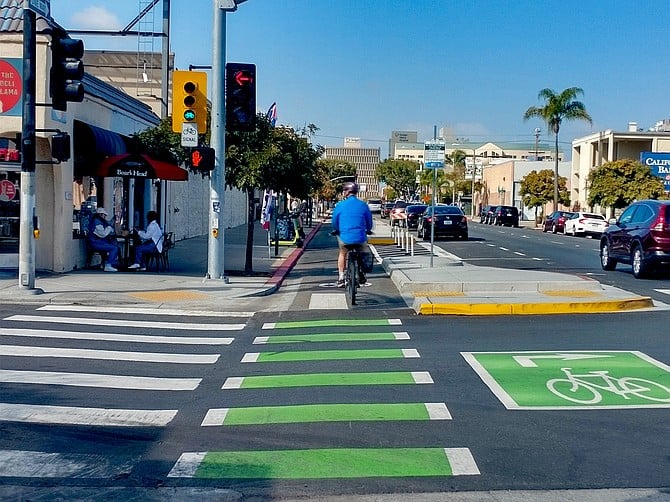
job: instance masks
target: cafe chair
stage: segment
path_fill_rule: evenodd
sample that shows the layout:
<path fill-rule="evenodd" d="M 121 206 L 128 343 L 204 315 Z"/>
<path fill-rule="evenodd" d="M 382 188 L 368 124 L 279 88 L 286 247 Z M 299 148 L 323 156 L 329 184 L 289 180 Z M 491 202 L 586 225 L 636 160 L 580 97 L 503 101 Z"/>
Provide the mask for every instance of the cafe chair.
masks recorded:
<path fill-rule="evenodd" d="M 103 251 L 97 250 L 90 247 L 86 239 L 86 256 L 85 267 L 86 269 L 97 268 L 103 268 L 105 263 L 107 259 L 107 253 Z M 100 257 L 100 263 L 94 266 L 92 264 L 96 255 Z"/>
<path fill-rule="evenodd" d="M 160 272 L 169 270 L 169 249 L 174 248 L 173 232 L 163 234 L 161 238 L 163 243 L 162 252 L 155 251 L 146 255 L 146 266 L 148 271 L 155 263 L 156 271 Z"/>

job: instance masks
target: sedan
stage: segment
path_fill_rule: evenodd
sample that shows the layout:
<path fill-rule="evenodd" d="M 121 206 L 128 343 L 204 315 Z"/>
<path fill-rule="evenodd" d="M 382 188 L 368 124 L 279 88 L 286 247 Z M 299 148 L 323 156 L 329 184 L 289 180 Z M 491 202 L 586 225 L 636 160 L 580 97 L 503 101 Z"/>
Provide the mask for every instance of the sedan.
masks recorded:
<path fill-rule="evenodd" d="M 459 207 L 455 206 L 441 205 L 435 206 L 428 206 L 419 219 L 417 232 L 419 237 L 429 241 L 431 234 L 431 227 L 434 228 L 434 237 L 451 236 L 464 240 L 468 240 L 468 231 L 467 218 Z"/>
<path fill-rule="evenodd" d="M 382 218 L 388 218 L 390 213 L 394 206 L 394 202 L 386 202 L 382 204 L 380 216 Z"/>
<path fill-rule="evenodd" d="M 599 214 L 579 212 L 575 212 L 571 218 L 565 221 L 564 228 L 564 234 L 569 234 L 574 236 L 579 235 L 593 235 L 600 236 L 609 225 L 603 216 Z"/>
<path fill-rule="evenodd" d="M 573 212 L 561 211 L 555 211 L 545 219 L 542 230 L 545 232 L 551 230 L 554 234 L 558 232 L 563 232 L 564 230 L 565 221 L 566 221 L 573 216 Z"/>
<path fill-rule="evenodd" d="M 425 204 L 413 204 L 406 207 L 405 209 L 407 225 L 407 228 L 413 229 L 418 227 L 418 222 L 422 213 L 423 213 L 428 206 Z"/>

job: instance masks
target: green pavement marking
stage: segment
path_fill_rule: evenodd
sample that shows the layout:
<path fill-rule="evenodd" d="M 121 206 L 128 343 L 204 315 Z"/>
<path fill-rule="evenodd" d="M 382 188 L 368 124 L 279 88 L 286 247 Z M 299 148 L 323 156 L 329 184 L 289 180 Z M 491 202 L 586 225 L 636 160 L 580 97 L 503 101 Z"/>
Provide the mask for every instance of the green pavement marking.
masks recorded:
<path fill-rule="evenodd" d="M 409 335 L 405 332 L 384 332 L 380 333 L 368 332 L 366 333 L 328 333 L 306 334 L 287 335 L 262 337 L 256 337 L 253 342 L 255 344 L 266 344 L 320 342 L 336 342 L 341 341 L 345 342 L 352 341 L 384 341 L 405 339 L 409 339 Z"/>
<path fill-rule="evenodd" d="M 400 385 L 434 383 L 428 372 L 373 372 L 371 373 L 321 373 L 299 374 L 234 377 L 229 377 L 223 385 L 222 389 L 245 389 L 268 388 L 297 387 L 328 386 L 373 385 Z"/>
<path fill-rule="evenodd" d="M 324 360 L 346 360 L 369 359 L 389 359 L 416 358 L 420 357 L 419 353 L 414 349 L 381 349 L 355 350 L 335 350 L 313 351 L 293 351 L 271 352 L 246 353 L 240 362 L 258 362 L 262 363 L 271 362 L 323 361 Z"/>
<path fill-rule="evenodd" d="M 318 479 L 384 477 L 417 477 L 469 475 L 479 475 L 478 468 L 468 448 L 390 448 L 368 449 L 344 448 L 337 449 L 241 451 L 194 453 L 183 453 L 167 477 L 189 477 L 201 479 Z"/>
<path fill-rule="evenodd" d="M 379 326 L 400 325 L 403 323 L 398 319 L 331 319 L 329 320 L 286 321 L 271 323 L 265 323 L 261 329 L 279 329 L 302 328 L 329 327 L 348 327 Z"/>
<path fill-rule="evenodd" d="M 462 355 L 480 377 L 507 409 L 543 410 L 550 409 L 657 408 L 670 408 L 670 366 L 658 361 L 639 351 L 613 351 L 583 350 L 577 351 L 462 352 Z"/>
<path fill-rule="evenodd" d="M 212 426 L 259 425 L 287 423 L 341 422 L 362 421 L 414 421 L 447 420 L 452 419 L 445 403 L 381 403 L 347 404 L 335 403 L 337 404 L 320 404 L 252 407 L 210 409 L 202 422 L 202 426 Z"/>

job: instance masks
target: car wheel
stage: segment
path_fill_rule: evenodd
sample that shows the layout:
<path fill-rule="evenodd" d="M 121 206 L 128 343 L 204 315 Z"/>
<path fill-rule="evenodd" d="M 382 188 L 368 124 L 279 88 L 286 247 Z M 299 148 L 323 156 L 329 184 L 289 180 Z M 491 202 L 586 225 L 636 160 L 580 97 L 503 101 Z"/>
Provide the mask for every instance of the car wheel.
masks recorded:
<path fill-rule="evenodd" d="M 564 226 L 563 231 L 563 235 L 567 235 L 568 233 L 567 228 L 568 227 Z"/>
<path fill-rule="evenodd" d="M 632 253 L 631 259 L 633 275 L 637 279 L 643 278 L 647 276 L 649 271 L 649 265 L 645 262 L 644 258 L 644 254 L 642 249 L 640 245 L 637 245 L 634 249 Z"/>
<path fill-rule="evenodd" d="M 547 232 L 547 229 L 546 224 L 543 224 L 542 232 L 545 233 Z"/>
<path fill-rule="evenodd" d="M 551 229 L 553 234 L 556 234 L 557 232 L 557 227 L 555 223 L 553 225 L 552 223 L 552 227 Z"/>
<path fill-rule="evenodd" d="M 602 269 L 610 271 L 615 269 L 617 261 L 612 258 L 611 259 L 609 243 L 606 241 L 601 243 L 600 252 L 600 257 L 601 265 Z"/>

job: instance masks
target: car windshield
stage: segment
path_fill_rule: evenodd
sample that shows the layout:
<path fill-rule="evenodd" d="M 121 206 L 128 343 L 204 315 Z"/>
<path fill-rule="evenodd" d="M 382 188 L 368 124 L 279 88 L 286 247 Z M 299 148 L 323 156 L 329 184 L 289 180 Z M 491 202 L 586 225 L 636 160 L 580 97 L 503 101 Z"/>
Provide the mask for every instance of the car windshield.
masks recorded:
<path fill-rule="evenodd" d="M 432 209 L 434 209 L 435 214 L 445 214 L 462 215 L 464 214 L 461 209 L 456 206 L 436 206 Z"/>
<path fill-rule="evenodd" d="M 605 219 L 602 215 L 598 214 L 596 214 L 584 213 L 583 215 L 585 218 L 592 219 L 604 220 Z"/>
<path fill-rule="evenodd" d="M 427 206 L 425 205 L 409 205 L 411 206 L 407 206 L 406 211 L 408 213 L 419 213 L 424 212 Z"/>
<path fill-rule="evenodd" d="M 394 208 L 404 208 L 409 204 L 405 201 L 396 201 L 394 204 Z"/>

